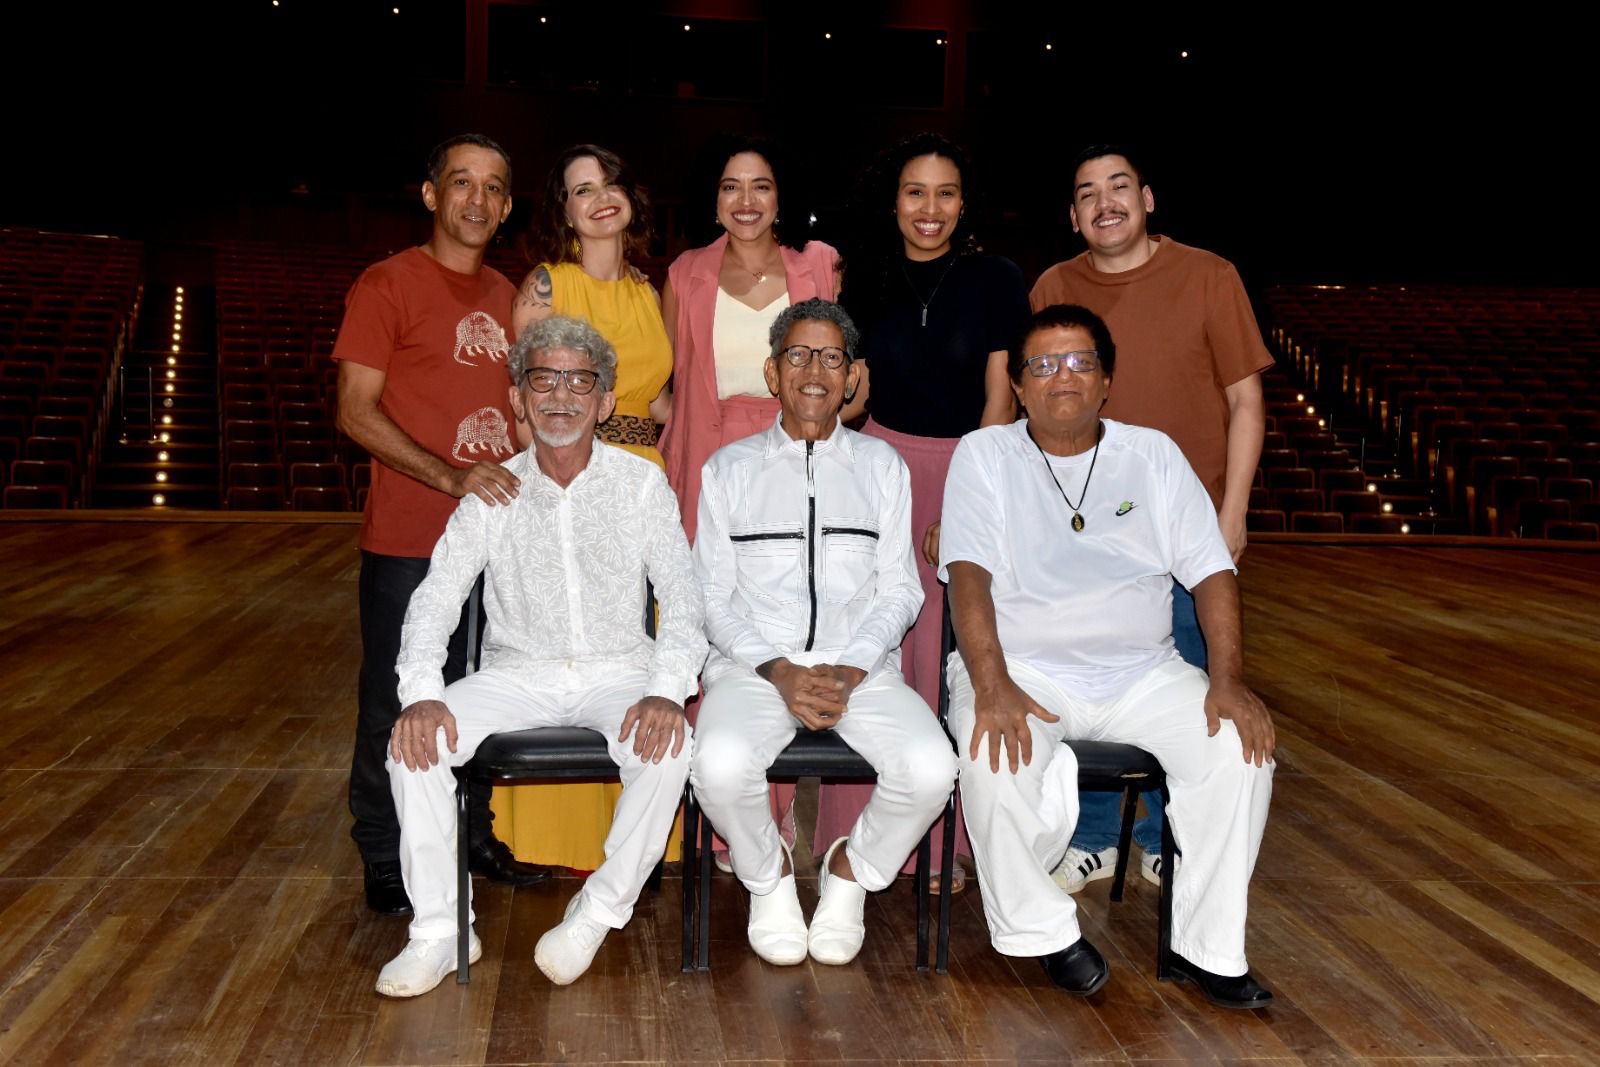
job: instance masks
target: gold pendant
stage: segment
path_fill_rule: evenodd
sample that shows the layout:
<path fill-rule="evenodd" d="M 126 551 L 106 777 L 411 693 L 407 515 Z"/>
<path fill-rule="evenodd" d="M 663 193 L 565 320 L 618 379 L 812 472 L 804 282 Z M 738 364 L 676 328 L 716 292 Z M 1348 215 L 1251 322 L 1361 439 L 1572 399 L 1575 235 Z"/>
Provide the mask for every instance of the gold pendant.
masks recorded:
<path fill-rule="evenodd" d="M 1085 522 L 1081 514 L 1075 512 L 1071 521 L 1071 526 L 1074 532 L 1081 532 L 1085 526 Z"/>

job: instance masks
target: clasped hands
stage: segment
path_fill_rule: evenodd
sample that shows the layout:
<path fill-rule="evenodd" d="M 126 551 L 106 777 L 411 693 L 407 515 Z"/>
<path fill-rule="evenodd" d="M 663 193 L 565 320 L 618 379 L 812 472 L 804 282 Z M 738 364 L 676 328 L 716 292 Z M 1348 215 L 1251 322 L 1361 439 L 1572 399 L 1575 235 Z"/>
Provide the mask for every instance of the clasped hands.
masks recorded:
<path fill-rule="evenodd" d="M 777 688 L 789 712 L 809 730 L 820 731 L 833 728 L 847 711 L 849 697 L 865 677 L 867 672 L 855 667 L 826 664 L 803 667 L 781 658 L 762 665 L 758 672 Z"/>

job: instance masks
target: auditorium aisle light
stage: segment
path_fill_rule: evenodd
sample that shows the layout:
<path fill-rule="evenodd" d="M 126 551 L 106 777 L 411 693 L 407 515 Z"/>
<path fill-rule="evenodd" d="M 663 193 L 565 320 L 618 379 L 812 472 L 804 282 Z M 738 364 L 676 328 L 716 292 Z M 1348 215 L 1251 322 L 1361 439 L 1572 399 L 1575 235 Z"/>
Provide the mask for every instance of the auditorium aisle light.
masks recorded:
<path fill-rule="evenodd" d="M 1400 527 L 1400 532 L 1403 534 L 1408 534 L 1412 531 L 1408 523 L 1402 523 Z"/>
<path fill-rule="evenodd" d="M 160 493 L 155 493 L 152 499 L 153 506 L 164 506 L 166 502 L 166 499 L 164 495 Z"/>

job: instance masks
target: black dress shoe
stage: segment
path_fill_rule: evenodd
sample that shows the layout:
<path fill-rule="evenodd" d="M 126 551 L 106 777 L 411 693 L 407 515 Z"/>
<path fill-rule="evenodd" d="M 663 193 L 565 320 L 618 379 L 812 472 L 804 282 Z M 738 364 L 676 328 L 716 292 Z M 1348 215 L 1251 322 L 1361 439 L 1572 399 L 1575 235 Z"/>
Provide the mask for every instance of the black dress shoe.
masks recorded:
<path fill-rule="evenodd" d="M 399 915 L 411 914 L 413 909 L 404 885 L 399 860 L 364 864 L 364 878 L 366 902 L 369 909 L 380 914 Z"/>
<path fill-rule="evenodd" d="M 1067 992 L 1087 997 L 1100 990 L 1109 979 L 1109 966 L 1099 952 L 1085 938 L 1081 938 L 1065 949 L 1039 957 L 1039 961 L 1052 981 Z"/>
<path fill-rule="evenodd" d="M 556 868 L 526 863 L 516 859 L 507 845 L 495 838 L 489 837 L 469 845 L 468 864 L 470 870 L 483 875 L 492 881 L 515 886 L 530 886 L 543 883 L 555 876 Z"/>
<path fill-rule="evenodd" d="M 1234 1009 L 1258 1009 L 1270 1006 L 1274 999 L 1273 994 L 1258 983 L 1248 973 L 1238 976 L 1223 976 L 1202 969 L 1173 952 L 1170 965 L 1174 977 L 1195 983 L 1206 998 L 1218 1006 Z"/>

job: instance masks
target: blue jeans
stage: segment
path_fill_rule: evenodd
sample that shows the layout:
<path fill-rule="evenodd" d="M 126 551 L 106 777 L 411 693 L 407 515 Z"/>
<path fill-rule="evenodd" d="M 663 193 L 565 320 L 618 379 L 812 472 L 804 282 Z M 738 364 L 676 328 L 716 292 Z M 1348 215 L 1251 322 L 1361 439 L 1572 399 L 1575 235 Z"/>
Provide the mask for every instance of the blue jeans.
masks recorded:
<path fill-rule="evenodd" d="M 1089 852 L 1097 852 L 1117 844 L 1120 832 L 1122 794 L 1107 792 L 1080 793 L 1080 814 L 1071 843 L 1072 847 Z M 1173 587 L 1173 636 L 1176 649 L 1184 661 L 1203 670 L 1207 668 L 1206 646 L 1198 622 L 1192 593 L 1174 580 Z M 1153 790 L 1142 793 L 1147 813 L 1135 823 L 1133 838 L 1143 852 L 1153 855 L 1159 854 L 1162 830 L 1163 806 L 1160 791 Z"/>

